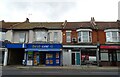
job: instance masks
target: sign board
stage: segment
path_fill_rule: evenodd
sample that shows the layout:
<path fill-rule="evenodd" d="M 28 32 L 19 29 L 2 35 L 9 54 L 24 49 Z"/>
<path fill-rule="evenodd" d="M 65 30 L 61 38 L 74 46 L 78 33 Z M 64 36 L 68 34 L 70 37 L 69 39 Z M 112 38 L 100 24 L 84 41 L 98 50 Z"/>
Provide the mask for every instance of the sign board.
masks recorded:
<path fill-rule="evenodd" d="M 27 48 L 36 48 L 47 49 L 47 48 L 51 49 L 55 49 L 62 48 L 62 45 L 60 44 L 27 44 Z"/>

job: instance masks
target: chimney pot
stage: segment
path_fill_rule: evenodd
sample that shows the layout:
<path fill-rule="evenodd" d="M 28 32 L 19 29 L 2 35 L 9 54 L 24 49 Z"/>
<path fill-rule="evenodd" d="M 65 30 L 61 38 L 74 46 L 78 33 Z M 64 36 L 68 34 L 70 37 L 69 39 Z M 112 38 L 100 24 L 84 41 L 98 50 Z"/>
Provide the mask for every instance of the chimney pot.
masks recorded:
<path fill-rule="evenodd" d="M 29 18 L 26 18 L 26 22 L 29 23 Z"/>

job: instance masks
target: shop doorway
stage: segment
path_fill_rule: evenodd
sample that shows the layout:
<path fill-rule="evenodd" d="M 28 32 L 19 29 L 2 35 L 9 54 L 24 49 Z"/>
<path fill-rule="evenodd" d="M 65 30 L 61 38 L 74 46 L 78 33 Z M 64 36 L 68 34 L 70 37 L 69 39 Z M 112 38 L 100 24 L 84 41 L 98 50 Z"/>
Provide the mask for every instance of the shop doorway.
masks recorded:
<path fill-rule="evenodd" d="M 24 49 L 17 48 L 15 49 L 8 49 L 9 53 L 8 51 L 8 65 L 22 65 L 22 62 L 24 58 Z"/>
<path fill-rule="evenodd" d="M 46 53 L 42 53 L 44 52 L 40 53 L 40 65 L 45 65 L 45 57 Z"/>
<path fill-rule="evenodd" d="M 111 66 L 116 66 L 117 64 L 117 54 L 115 50 L 109 50 L 109 54 L 108 52 L 109 57 L 109 61 Z"/>
<path fill-rule="evenodd" d="M 72 52 L 72 62 L 71 60 L 72 64 L 73 65 L 80 65 L 80 52 Z"/>

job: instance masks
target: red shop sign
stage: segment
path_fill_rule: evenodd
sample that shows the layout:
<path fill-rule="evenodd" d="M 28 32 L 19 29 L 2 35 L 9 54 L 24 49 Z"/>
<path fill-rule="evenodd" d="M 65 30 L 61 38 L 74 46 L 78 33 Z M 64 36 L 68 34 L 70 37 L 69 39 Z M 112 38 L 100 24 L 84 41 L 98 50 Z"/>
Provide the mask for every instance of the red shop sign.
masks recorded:
<path fill-rule="evenodd" d="M 120 49 L 120 46 L 100 46 L 100 49 Z"/>

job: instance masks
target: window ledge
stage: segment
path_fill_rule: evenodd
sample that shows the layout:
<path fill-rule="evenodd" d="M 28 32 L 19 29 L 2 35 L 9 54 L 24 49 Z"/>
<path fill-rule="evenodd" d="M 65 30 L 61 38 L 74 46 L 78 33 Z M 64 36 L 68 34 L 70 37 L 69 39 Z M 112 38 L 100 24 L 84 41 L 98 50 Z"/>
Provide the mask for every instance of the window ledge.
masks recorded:
<path fill-rule="evenodd" d="M 107 42 L 104 44 L 120 44 L 120 42 Z"/>

